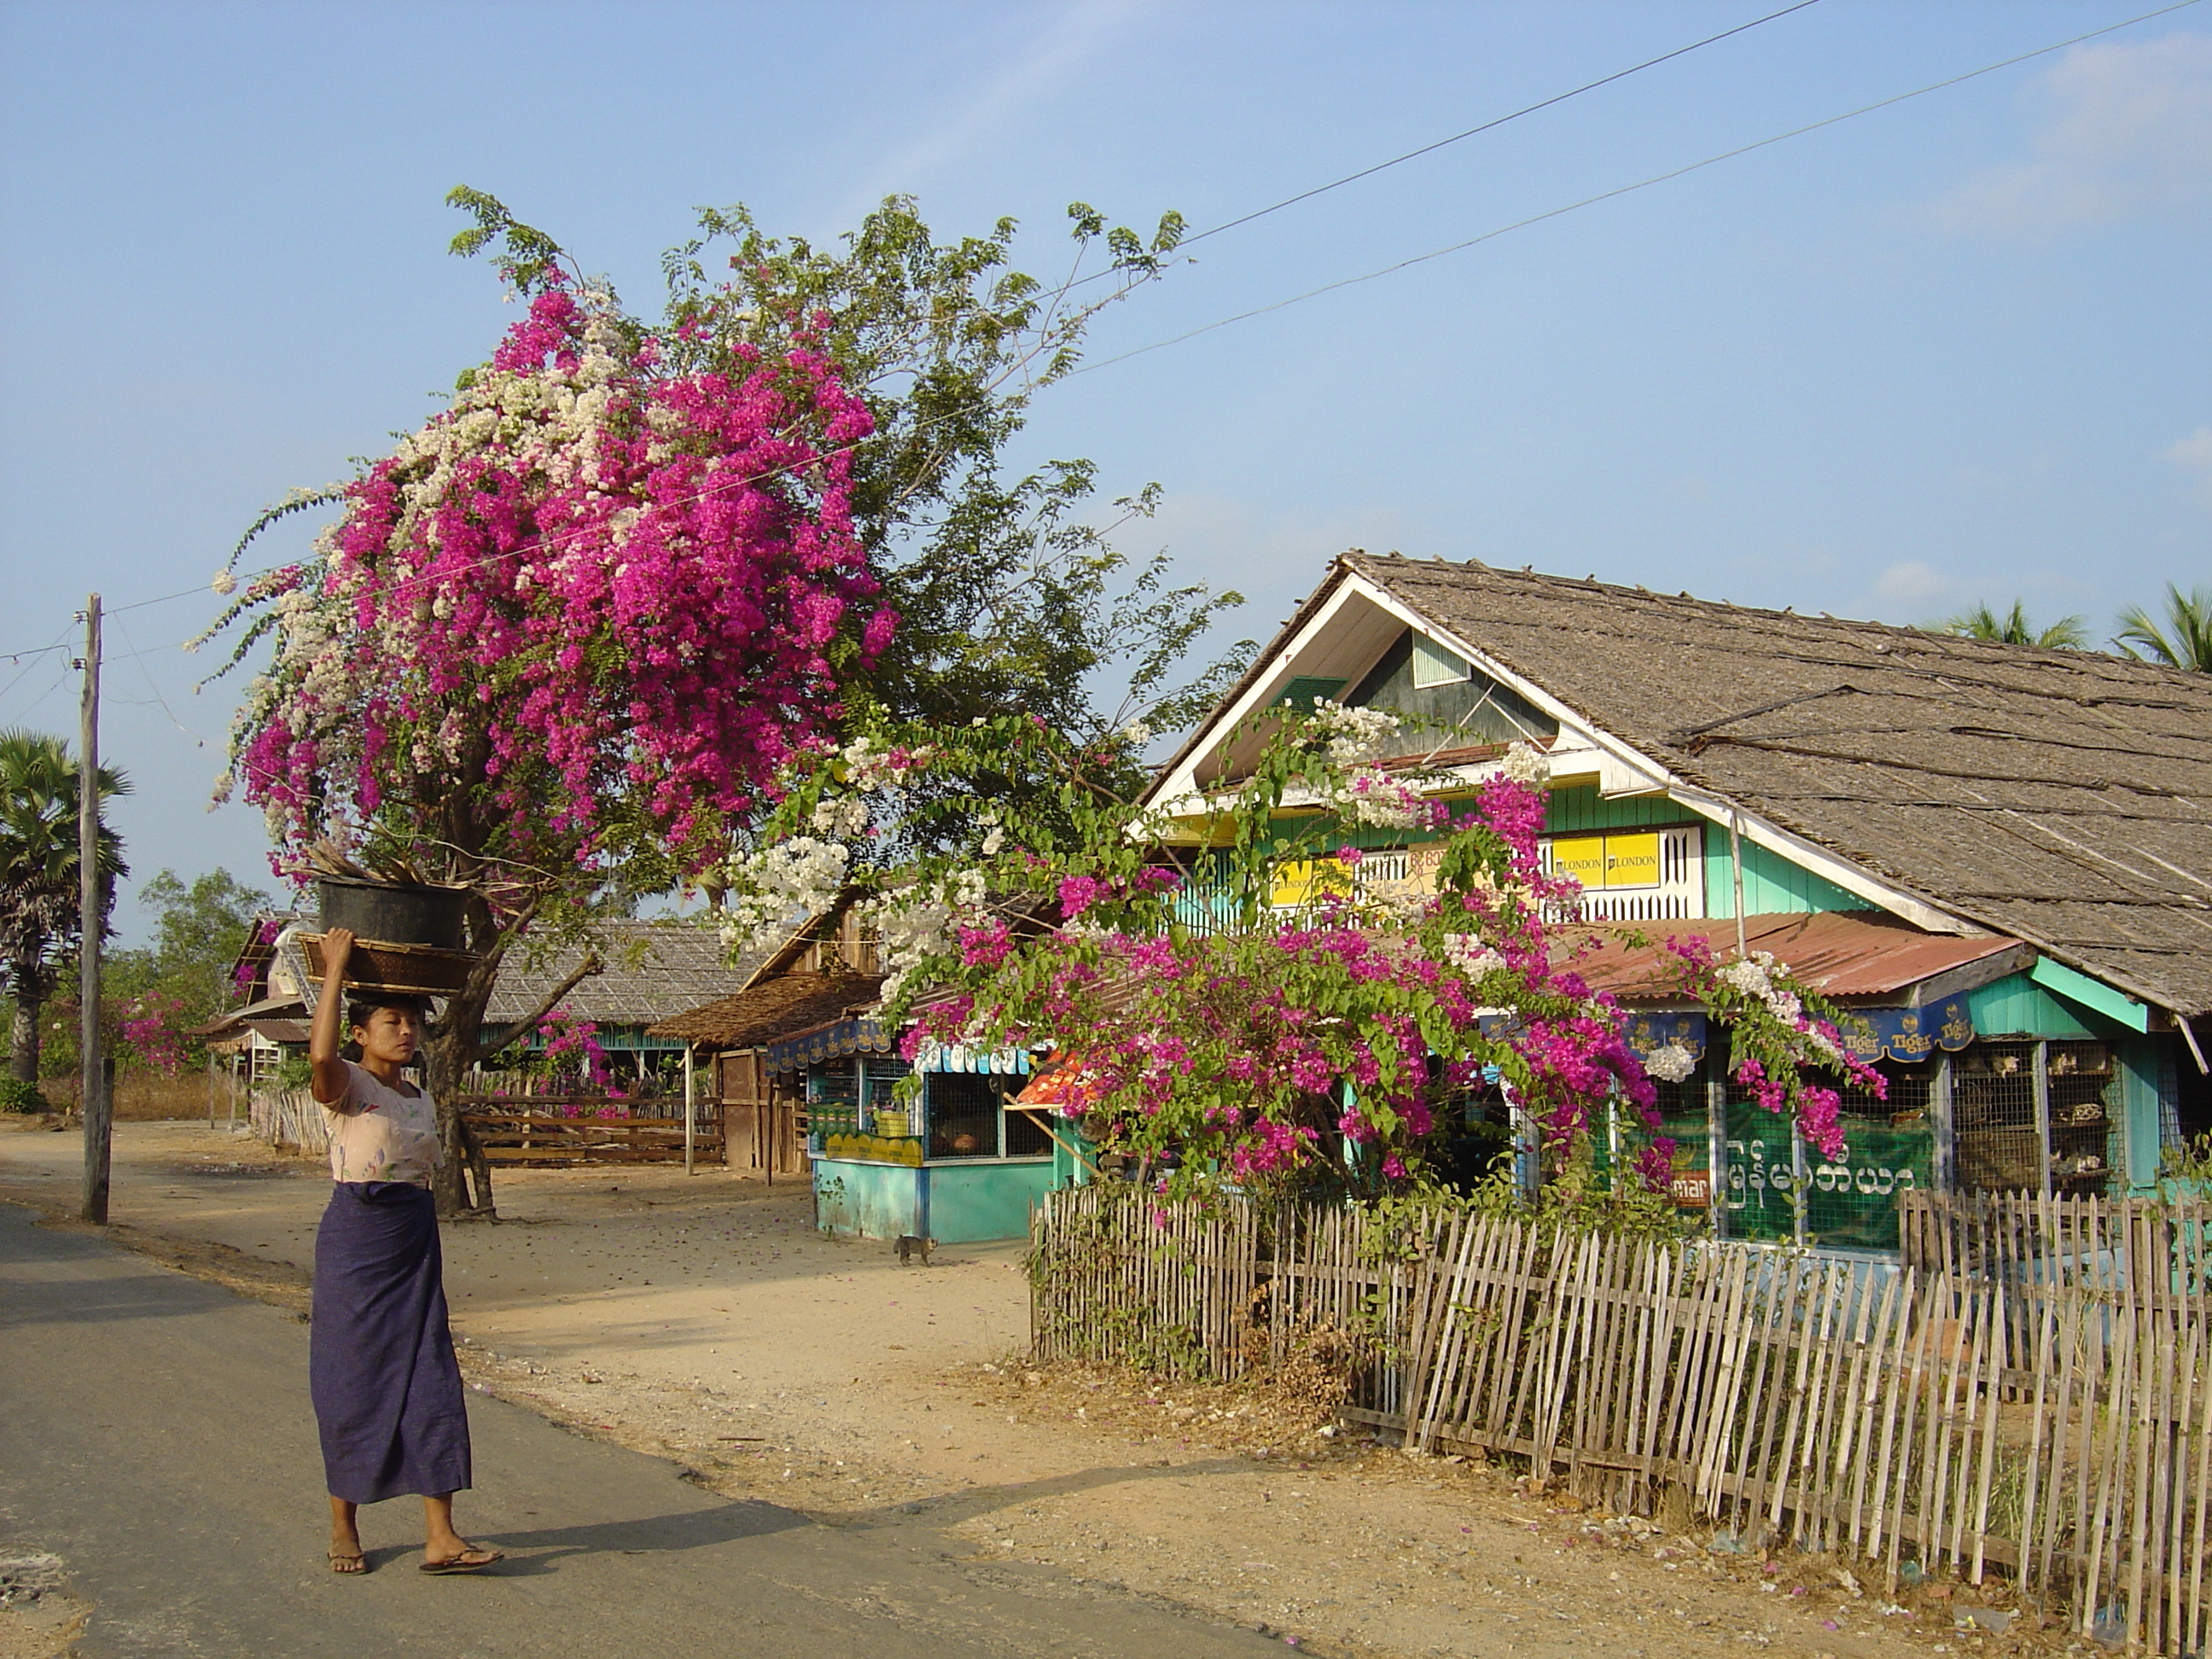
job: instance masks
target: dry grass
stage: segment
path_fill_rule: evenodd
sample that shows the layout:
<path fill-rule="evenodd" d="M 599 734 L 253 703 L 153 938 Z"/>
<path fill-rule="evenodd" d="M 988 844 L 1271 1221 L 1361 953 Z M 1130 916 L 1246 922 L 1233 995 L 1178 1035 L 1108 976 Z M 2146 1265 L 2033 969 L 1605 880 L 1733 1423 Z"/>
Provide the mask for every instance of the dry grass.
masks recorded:
<path fill-rule="evenodd" d="M 206 1119 L 209 1109 L 209 1085 L 204 1075 L 187 1073 L 173 1077 L 143 1074 L 126 1078 L 118 1083 L 112 1104 L 112 1117 L 118 1121 Z M 76 1079 L 48 1079 L 41 1081 L 40 1089 L 55 1109 L 73 1113 L 80 1093 Z M 227 1118 L 230 1111 L 228 1080 L 217 1085 L 216 1109 L 218 1118 Z M 238 1115 L 244 1116 L 246 1103 L 241 1093 L 237 1103 Z"/>

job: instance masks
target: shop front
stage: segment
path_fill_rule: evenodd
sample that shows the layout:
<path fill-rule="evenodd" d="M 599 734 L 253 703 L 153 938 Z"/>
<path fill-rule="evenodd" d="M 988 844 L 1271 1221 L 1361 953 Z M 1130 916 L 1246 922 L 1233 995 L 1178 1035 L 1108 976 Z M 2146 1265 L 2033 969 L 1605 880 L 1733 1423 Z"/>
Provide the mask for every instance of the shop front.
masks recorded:
<path fill-rule="evenodd" d="M 1020 1049 L 984 1050 L 926 1042 L 910 1063 L 899 1056 L 896 1029 L 866 1018 L 842 1020 L 793 1035 L 769 1048 L 768 1066 L 803 1077 L 817 1226 L 834 1235 L 888 1240 L 910 1236 L 956 1244 L 1027 1237 L 1031 1212 L 1056 1182 L 1054 1139 L 1036 1115 L 1012 1105 L 1033 1069 L 1030 1054 Z M 914 1073 L 921 1081 L 902 1099 L 899 1085 Z"/>

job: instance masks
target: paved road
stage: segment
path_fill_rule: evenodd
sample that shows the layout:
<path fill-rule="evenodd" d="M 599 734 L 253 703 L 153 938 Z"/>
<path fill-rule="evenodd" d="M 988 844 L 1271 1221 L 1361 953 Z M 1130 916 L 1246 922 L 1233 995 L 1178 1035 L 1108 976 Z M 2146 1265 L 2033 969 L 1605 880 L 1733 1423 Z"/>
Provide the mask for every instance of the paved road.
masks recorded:
<path fill-rule="evenodd" d="M 1036 1655 L 1214 1659 L 1285 1650 L 1277 1641 L 1076 1583 L 1048 1570 L 966 1562 L 956 1540 L 904 1516 L 830 1528 L 768 1504 L 726 1500 L 682 1481 L 670 1465 L 571 1434 L 527 1412 L 471 1395 L 480 1492 L 462 1498 L 464 1528 L 508 1550 L 495 1576 L 434 1579 L 416 1571 L 420 1507 L 407 1498 L 364 1512 L 363 1536 L 375 1571 L 343 1580 L 324 1571 L 320 1469 L 305 1393 L 307 1328 L 293 1316 L 151 1263 L 89 1236 L 37 1229 L 23 1209 L 0 1204 L 0 1553 L 55 1552 L 97 1609 L 82 1650 L 88 1659 L 299 1659 L 423 1655 L 446 1659 L 662 1659 L 803 1656 L 807 1659 L 962 1659 Z"/>

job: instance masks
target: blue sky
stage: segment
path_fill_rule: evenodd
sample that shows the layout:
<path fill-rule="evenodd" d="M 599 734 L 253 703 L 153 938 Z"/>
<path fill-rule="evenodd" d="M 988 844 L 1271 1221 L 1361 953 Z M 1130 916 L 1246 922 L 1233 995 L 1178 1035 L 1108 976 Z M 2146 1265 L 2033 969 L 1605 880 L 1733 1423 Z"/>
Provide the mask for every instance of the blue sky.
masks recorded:
<path fill-rule="evenodd" d="M 0 5 L 0 654 L 54 642 L 92 587 L 126 610 L 111 629 L 107 751 L 139 784 L 118 816 L 137 870 L 262 872 L 258 819 L 240 807 L 204 812 L 234 694 L 174 647 L 213 614 L 204 584 L 252 513 L 294 485 L 329 481 L 418 421 L 510 319 L 489 269 L 447 257 L 453 184 L 490 190 L 651 309 L 659 255 L 701 204 L 745 201 L 769 230 L 833 237 L 887 191 L 911 191 L 943 234 L 1018 216 L 1031 269 L 1057 270 L 1069 200 L 1142 225 L 1172 207 L 1200 228 L 1737 23 L 1782 4 L 966 4 L 37 3 Z M 1750 603 L 1917 622 L 1981 598 L 2091 620 L 2212 574 L 2212 5 L 2196 7 L 1070 380 L 1040 402 L 1024 455 L 1093 457 L 1109 495 L 1159 481 L 1164 510 L 1133 545 L 1252 597 L 1238 631 L 1263 635 L 1345 546 L 1526 565 Z M 2119 3 L 1820 4 L 1221 237 L 1098 323 L 1097 360 L 2148 10 Z M 75 690 L 56 654 L 0 666 L 0 721 L 74 732 Z"/>

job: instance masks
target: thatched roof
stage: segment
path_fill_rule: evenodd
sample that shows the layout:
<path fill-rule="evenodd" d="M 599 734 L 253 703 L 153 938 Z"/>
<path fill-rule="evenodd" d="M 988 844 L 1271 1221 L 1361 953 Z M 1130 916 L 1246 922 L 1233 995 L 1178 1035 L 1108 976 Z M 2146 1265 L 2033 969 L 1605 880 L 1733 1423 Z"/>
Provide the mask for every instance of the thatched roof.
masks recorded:
<path fill-rule="evenodd" d="M 746 981 L 751 963 L 728 964 L 720 938 L 712 928 L 689 922 L 633 921 L 597 924 L 592 928 L 605 965 L 602 972 L 582 980 L 562 1001 L 572 1015 L 604 1025 L 648 1025 L 729 994 Z M 526 946 L 503 962 L 485 1017 L 492 1024 L 527 1016 L 577 966 L 581 947 L 568 947 L 528 958 Z"/>
<path fill-rule="evenodd" d="M 2212 677 L 2091 653 L 1999 645 L 1905 628 L 1745 608 L 1529 572 L 1346 554 L 1246 680 L 1249 687 L 1334 589 L 1354 576 L 1649 760 L 1686 785 L 1723 798 L 1956 918 L 2022 940 L 2142 1000 L 2190 1017 L 2212 1012 Z"/>
<path fill-rule="evenodd" d="M 734 1048 L 755 1048 L 843 1016 L 848 1011 L 872 1005 L 877 1000 L 883 976 L 870 974 L 791 972 L 752 984 L 745 990 L 667 1018 L 652 1027 L 649 1035 Z"/>

